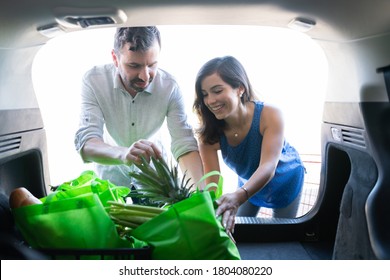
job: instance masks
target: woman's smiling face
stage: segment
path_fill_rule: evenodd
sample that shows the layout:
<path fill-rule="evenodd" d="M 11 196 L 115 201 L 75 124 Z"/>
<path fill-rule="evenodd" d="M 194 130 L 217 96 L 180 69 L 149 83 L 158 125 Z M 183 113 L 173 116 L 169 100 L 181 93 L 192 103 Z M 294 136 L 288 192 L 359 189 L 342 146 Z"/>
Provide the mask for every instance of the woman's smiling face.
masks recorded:
<path fill-rule="evenodd" d="M 224 119 L 228 118 L 231 114 L 235 112 L 238 107 L 240 103 L 240 96 L 241 92 L 240 88 L 233 89 L 229 84 L 223 81 L 221 77 L 216 72 L 210 75 L 205 77 L 201 83 L 202 90 L 204 103 L 217 119 Z"/>

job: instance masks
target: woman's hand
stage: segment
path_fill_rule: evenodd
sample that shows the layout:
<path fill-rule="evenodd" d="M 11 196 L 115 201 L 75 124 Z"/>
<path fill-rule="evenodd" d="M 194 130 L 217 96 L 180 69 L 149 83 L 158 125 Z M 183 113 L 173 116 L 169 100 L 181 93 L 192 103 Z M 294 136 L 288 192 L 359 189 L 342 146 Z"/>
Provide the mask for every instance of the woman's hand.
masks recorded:
<path fill-rule="evenodd" d="M 237 191 L 223 195 L 215 202 L 219 205 L 216 211 L 216 216 L 218 217 L 222 215 L 222 224 L 228 233 L 229 234 L 234 232 L 235 221 L 235 217 L 239 206 L 245 202 L 247 197 L 245 191 L 238 189 Z"/>

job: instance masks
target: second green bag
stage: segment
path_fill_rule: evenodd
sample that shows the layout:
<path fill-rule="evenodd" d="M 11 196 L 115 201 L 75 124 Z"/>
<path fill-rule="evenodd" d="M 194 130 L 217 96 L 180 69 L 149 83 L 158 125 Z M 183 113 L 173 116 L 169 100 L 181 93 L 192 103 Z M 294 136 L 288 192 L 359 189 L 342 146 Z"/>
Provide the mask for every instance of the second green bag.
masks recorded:
<path fill-rule="evenodd" d="M 173 205 L 165 212 L 138 227 L 131 232 L 131 236 L 147 243 L 152 247 L 152 258 L 160 260 L 236 260 L 240 259 L 240 254 L 235 244 L 228 236 L 219 219 L 215 218 L 215 212 L 212 195 L 209 191 L 195 193 L 189 198 L 179 202 Z"/>

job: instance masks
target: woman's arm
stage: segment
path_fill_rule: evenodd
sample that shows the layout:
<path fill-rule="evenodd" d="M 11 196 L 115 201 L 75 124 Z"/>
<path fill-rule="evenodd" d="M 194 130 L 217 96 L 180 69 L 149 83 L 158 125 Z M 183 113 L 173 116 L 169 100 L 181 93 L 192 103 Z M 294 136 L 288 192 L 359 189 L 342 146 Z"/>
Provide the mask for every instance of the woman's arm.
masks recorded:
<path fill-rule="evenodd" d="M 251 196 L 259 191 L 273 178 L 280 156 L 284 140 L 284 124 L 281 112 L 279 109 L 269 106 L 264 106 L 259 129 L 263 137 L 259 167 L 257 169 L 243 187 L 247 189 L 249 196 Z"/>
<path fill-rule="evenodd" d="M 212 171 L 216 171 L 220 172 L 220 168 L 218 156 L 218 151 L 220 148 L 219 143 L 214 144 L 212 145 L 204 143 L 200 143 L 199 145 L 199 149 L 202 162 L 203 166 L 204 173 L 206 174 Z M 207 178 L 206 177 L 205 183 L 208 184 L 212 182 L 216 183 L 217 185 L 219 178 L 219 176 L 211 176 Z"/>
<path fill-rule="evenodd" d="M 261 148 L 261 156 L 259 166 L 242 188 L 236 190 L 235 192 L 227 194 L 221 197 L 217 202 L 219 206 L 216 212 L 217 216 L 222 215 L 222 223 L 228 231 L 233 231 L 235 222 L 235 216 L 240 205 L 249 199 L 253 195 L 262 189 L 273 177 L 278 163 L 284 140 L 284 127 L 281 113 L 278 109 L 269 106 L 265 106 L 262 112 L 259 130 L 263 136 L 263 140 Z"/>
<path fill-rule="evenodd" d="M 194 187 L 199 181 L 203 175 L 203 169 L 202 164 L 199 153 L 198 151 L 193 151 L 188 153 L 187 153 L 180 157 L 179 158 L 179 165 L 180 167 L 183 172 L 187 172 L 187 176 L 191 179 L 190 184 L 194 184 Z M 203 184 L 197 186 L 201 189 L 205 188 Z"/>

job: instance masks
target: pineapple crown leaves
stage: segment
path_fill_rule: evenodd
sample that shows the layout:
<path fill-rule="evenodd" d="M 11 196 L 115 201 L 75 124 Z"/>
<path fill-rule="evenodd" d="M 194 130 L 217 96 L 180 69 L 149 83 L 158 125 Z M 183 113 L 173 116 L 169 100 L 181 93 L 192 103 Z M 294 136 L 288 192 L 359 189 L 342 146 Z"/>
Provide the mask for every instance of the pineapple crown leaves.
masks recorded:
<path fill-rule="evenodd" d="M 171 205 L 188 197 L 193 193 L 192 184 L 190 186 L 190 178 L 186 178 L 187 174 L 185 172 L 181 179 L 179 178 L 178 165 L 173 165 L 169 166 L 163 158 L 151 158 L 153 166 L 147 162 L 145 158 L 141 156 L 141 164 L 135 163 L 139 170 L 131 172 L 128 174 L 137 181 L 137 191 L 134 193 L 130 193 L 130 197 L 146 198 L 153 204 L 157 204 L 161 206 Z"/>

